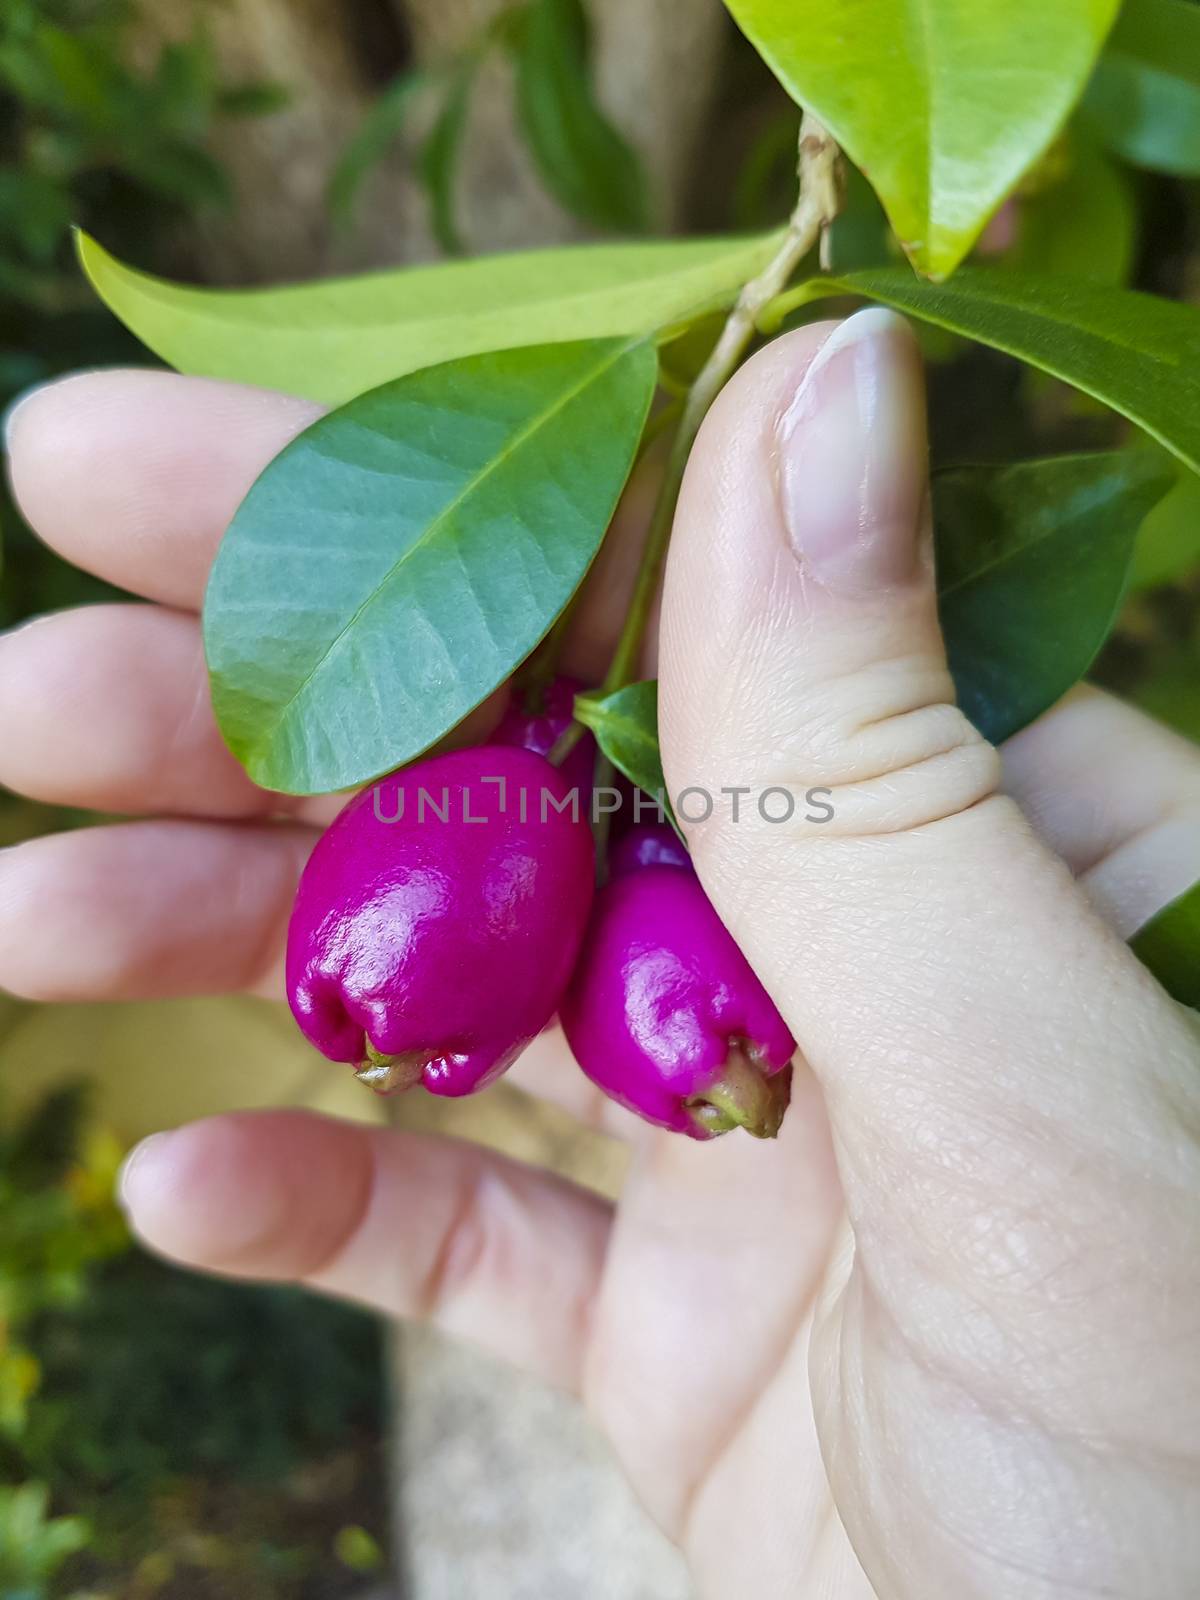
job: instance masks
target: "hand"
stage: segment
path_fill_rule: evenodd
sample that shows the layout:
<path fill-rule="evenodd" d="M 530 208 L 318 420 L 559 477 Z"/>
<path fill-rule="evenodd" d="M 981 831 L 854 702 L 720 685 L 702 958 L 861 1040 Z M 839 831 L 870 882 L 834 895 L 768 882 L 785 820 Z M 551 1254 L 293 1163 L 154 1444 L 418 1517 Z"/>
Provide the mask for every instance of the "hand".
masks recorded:
<path fill-rule="evenodd" d="M 878 318 L 803 383 L 831 325 L 811 325 L 751 361 L 718 403 L 692 456 L 667 579 L 662 660 L 664 745 L 671 785 L 834 787 L 835 819 L 826 829 L 714 817 L 692 839 L 704 884 L 787 1015 L 807 1059 L 775 1147 L 733 1135 L 705 1146 L 651 1133 L 601 1103 L 547 1037 L 518 1068 L 558 1099 L 634 1140 L 635 1163 L 618 1212 L 571 1186 L 465 1146 L 281 1112 L 215 1118 L 143 1145 L 126 1172 L 126 1203 L 147 1241 L 175 1258 L 220 1271 L 291 1280 L 441 1323 L 583 1394 L 652 1512 L 688 1552 L 700 1594 L 942 1600 L 1103 1594 L 1185 1600 L 1197 1573 L 1195 1223 L 1200 1167 L 1196 1032 L 1119 942 L 1197 876 L 1200 762 L 1192 748 L 1104 696 L 1082 691 L 1008 745 L 1003 780 L 1046 841 L 997 790 L 997 760 L 951 709 L 925 549 L 920 371 L 904 326 Z M 161 374 L 85 376 L 37 394 L 14 419 L 11 468 L 27 514 L 63 554 L 161 603 L 75 613 L 36 622 L 0 643 L 0 780 L 46 800 L 174 817 L 40 840 L 0 856 L 0 983 L 39 998 L 103 998 L 273 984 L 295 873 L 328 806 L 293 805 L 286 825 L 225 754 L 211 722 L 194 611 L 219 533 L 254 473 L 312 413 L 297 402 Z"/>

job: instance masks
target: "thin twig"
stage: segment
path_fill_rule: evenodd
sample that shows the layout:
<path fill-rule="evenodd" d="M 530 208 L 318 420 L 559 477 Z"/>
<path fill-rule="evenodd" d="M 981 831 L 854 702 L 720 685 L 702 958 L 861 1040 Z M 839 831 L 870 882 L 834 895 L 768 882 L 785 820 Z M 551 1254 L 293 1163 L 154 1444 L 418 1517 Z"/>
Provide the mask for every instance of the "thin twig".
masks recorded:
<path fill-rule="evenodd" d="M 764 307 L 782 291 L 801 261 L 819 241 L 824 254 L 830 226 L 841 204 L 840 153 L 837 144 L 811 112 L 802 117 L 799 142 L 799 196 L 777 252 L 765 268 L 742 287 L 711 354 L 687 392 L 651 518 L 628 614 L 599 694 L 613 693 L 633 680 L 646 626 L 662 573 L 680 487 L 691 450 L 707 411 L 741 362 L 756 333 L 757 320 Z M 582 725 L 574 724 L 565 731 L 550 754 L 550 759 L 560 763 L 583 735 Z"/>
<path fill-rule="evenodd" d="M 743 286 L 711 354 L 689 390 L 671 448 L 650 525 L 630 609 L 601 692 L 610 693 L 629 682 L 636 668 L 638 651 L 662 571 L 676 503 L 686 464 L 703 420 L 716 397 L 737 368 L 755 336 L 757 319 L 764 306 L 781 292 L 802 259 L 826 233 L 840 206 L 839 149 L 822 125 L 809 113 L 803 115 L 799 144 L 800 194 L 777 253 L 763 271 Z"/>

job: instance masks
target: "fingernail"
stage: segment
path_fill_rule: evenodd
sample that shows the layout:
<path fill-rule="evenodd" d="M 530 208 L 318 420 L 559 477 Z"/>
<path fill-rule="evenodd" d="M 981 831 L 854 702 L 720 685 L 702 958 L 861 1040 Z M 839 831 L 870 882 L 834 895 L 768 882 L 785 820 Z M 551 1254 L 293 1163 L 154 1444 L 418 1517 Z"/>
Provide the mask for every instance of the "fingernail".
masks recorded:
<path fill-rule="evenodd" d="M 924 383 L 918 346 L 906 321 L 888 310 L 870 307 L 844 321 L 817 352 L 780 423 L 780 488 L 784 518 L 792 545 L 805 568 L 830 589 L 863 592 L 905 582 L 917 571 L 928 467 Z"/>

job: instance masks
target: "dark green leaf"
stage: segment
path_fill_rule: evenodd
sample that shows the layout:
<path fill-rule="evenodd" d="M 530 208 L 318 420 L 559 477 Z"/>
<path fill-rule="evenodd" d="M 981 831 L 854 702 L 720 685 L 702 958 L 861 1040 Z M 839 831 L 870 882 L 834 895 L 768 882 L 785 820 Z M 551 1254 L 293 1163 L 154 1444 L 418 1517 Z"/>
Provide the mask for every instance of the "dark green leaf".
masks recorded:
<path fill-rule="evenodd" d="M 901 258 L 899 246 L 889 226 L 886 214 L 868 181 L 851 163 L 844 166 L 844 193 L 842 209 L 830 230 L 831 263 L 836 271 L 843 272 L 891 264 Z"/>
<path fill-rule="evenodd" d="M 396 78 L 375 101 L 338 162 L 331 177 L 328 194 L 330 209 L 337 221 L 349 221 L 362 185 L 372 170 L 385 156 L 402 131 L 415 96 L 429 81 L 425 75 L 411 72 Z"/>
<path fill-rule="evenodd" d="M 257 117 L 272 114 L 289 104 L 292 95 L 285 84 L 263 81 L 230 86 L 219 89 L 216 101 L 218 111 L 227 117 Z"/>
<path fill-rule="evenodd" d="M 1048 709 L 1086 672 L 1113 623 L 1121 599 L 1139 521 L 1171 482 L 1171 467 L 1153 451 L 1132 450 L 1027 462 L 998 468 L 966 468 L 940 474 L 933 481 L 940 615 L 960 704 L 988 739 L 998 743 Z M 657 732 L 657 682 L 647 680 L 606 697 L 582 696 L 576 700 L 576 717 L 593 731 L 606 754 L 632 781 L 653 794 L 665 788 Z"/>
<path fill-rule="evenodd" d="M 461 255 L 465 251 L 455 218 L 455 190 L 472 86 L 480 59 L 473 55 L 465 58 L 451 80 L 444 101 L 422 148 L 420 158 L 420 173 L 430 201 L 433 232 L 443 251 L 450 255 Z"/>
<path fill-rule="evenodd" d="M 665 797 L 666 790 L 659 747 L 657 725 L 657 680 L 649 680 L 633 684 L 607 695 L 582 695 L 576 698 L 575 713 L 578 720 L 593 731 L 600 747 L 618 769 L 633 783 L 654 797 Z"/>
<path fill-rule="evenodd" d="M 269 465 L 243 502 L 218 555 L 205 607 L 205 636 L 216 714 L 229 745 L 258 783 L 287 793 L 325 792 L 364 782 L 415 757 L 445 734 L 529 654 L 566 604 L 598 549 L 636 452 L 656 380 L 656 353 L 648 341 L 604 340 L 526 348 L 465 358 L 421 371 L 373 390 L 316 422 Z"/>
<path fill-rule="evenodd" d="M 1071 143 L 1069 168 L 1061 181 L 1019 201 L 1018 237 L 1014 248 L 1003 258 L 1005 265 L 1026 273 L 1054 276 L 1082 277 L 1118 286 L 1128 280 L 1135 245 L 1136 211 L 1127 175 L 1097 150 L 1090 140 L 1077 138 Z"/>
<path fill-rule="evenodd" d="M 1200 471 L 1200 308 L 1130 290 L 1078 280 L 1036 277 L 999 268 L 964 268 L 946 285 L 924 283 L 905 268 L 873 270 L 811 281 L 779 298 L 768 321 L 774 327 L 787 310 L 830 295 L 861 294 L 1025 360 L 1082 390 L 1129 418 L 1195 470 Z"/>
<path fill-rule="evenodd" d="M 174 284 L 128 268 L 86 235 L 77 236 L 81 262 L 100 298 L 155 353 L 184 372 L 262 385 L 334 404 L 405 373 L 439 362 L 490 350 L 575 339 L 648 334 L 731 304 L 741 284 L 767 264 L 777 248 L 778 236 L 614 244 L 524 252 L 267 290 L 217 291 Z"/>
<path fill-rule="evenodd" d="M 954 270 L 998 205 L 1054 138 L 1087 79 L 1118 5 L 1113 0 L 834 0 L 725 0 L 730 11 L 796 101 L 816 113 L 873 184 L 907 253 L 920 270 L 940 278 Z"/>
<path fill-rule="evenodd" d="M 1168 461 L 1150 450 L 1128 450 L 1104 454 L 1063 457 L 992 468 L 968 468 L 937 475 L 934 492 L 940 616 L 960 705 L 989 740 L 998 743 L 1043 713 L 1086 673 L 1111 629 L 1122 599 L 1139 524 L 1170 486 L 1174 475 Z"/>
<path fill-rule="evenodd" d="M 192 41 L 166 43 L 159 56 L 153 85 L 156 100 L 165 124 L 184 137 L 198 139 L 206 134 L 217 93 L 216 66 L 211 46 L 204 35 L 200 34 Z"/>
<path fill-rule="evenodd" d="M 737 173 L 733 189 L 731 209 L 734 225 L 747 231 L 770 225 L 786 215 L 795 202 L 796 193 L 800 116 L 794 107 L 786 106 L 767 122 L 750 146 Z"/>
<path fill-rule="evenodd" d="M 71 193 L 65 184 L 28 168 L 15 166 L 0 168 L 0 235 L 9 234 L 31 260 L 43 264 L 50 263 L 62 242 L 71 220 Z"/>
<path fill-rule="evenodd" d="M 548 188 L 568 210 L 599 227 L 619 232 L 642 232 L 648 226 L 648 207 L 645 177 L 638 156 L 595 101 L 588 69 L 587 19 L 580 0 L 530 0 L 516 35 L 517 67 L 517 99 L 520 124 Z"/>
<path fill-rule="evenodd" d="M 1181 175 L 1200 175 L 1200 9 L 1185 0 L 1127 0 L 1084 98 L 1081 111 L 1098 139 L 1132 164 Z"/>
<path fill-rule="evenodd" d="M 139 180 L 168 198 L 192 206 L 209 205 L 226 207 L 232 199 L 225 170 L 206 150 L 180 141 L 165 139 L 156 144 L 143 144 L 126 152 L 126 165 Z"/>
<path fill-rule="evenodd" d="M 1137 934 L 1130 943 L 1133 951 L 1175 999 L 1194 1008 L 1200 1008 L 1200 883 L 1170 904 Z"/>

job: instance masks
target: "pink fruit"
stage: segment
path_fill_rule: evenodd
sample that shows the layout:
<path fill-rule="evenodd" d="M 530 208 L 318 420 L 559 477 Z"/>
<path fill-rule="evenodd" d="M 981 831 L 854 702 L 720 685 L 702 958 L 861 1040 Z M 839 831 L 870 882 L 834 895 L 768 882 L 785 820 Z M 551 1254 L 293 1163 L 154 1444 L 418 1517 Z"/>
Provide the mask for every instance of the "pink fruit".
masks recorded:
<path fill-rule="evenodd" d="M 712 907 L 694 873 L 674 865 L 645 865 L 616 876 L 598 895 L 576 972 L 558 1010 L 565 1035 L 583 1071 L 615 1100 L 657 1125 L 703 1140 L 741 1125 L 758 1137 L 774 1137 L 787 1106 L 794 1042 L 785 1022 Z"/>
<path fill-rule="evenodd" d="M 572 816 L 568 780 L 540 756 L 524 749 L 490 745 L 442 754 L 381 780 L 351 801 L 316 846 L 300 883 L 289 930 L 286 992 L 305 1037 L 332 1060 L 357 1063 L 361 1076 L 384 1092 L 421 1084 L 437 1095 L 463 1095 L 482 1088 L 501 1074 L 554 1014 L 578 954 L 593 896 L 594 856 L 584 805 Z"/>

